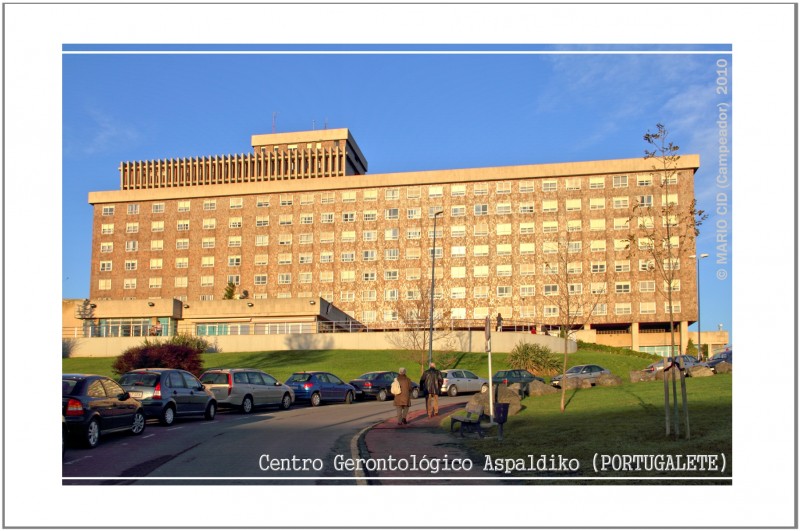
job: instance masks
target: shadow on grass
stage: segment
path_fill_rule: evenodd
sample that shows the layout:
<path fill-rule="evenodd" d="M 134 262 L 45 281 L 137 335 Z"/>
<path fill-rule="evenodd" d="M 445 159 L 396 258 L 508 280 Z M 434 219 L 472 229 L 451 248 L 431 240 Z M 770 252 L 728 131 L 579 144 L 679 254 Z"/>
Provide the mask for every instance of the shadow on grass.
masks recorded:
<path fill-rule="evenodd" d="M 650 413 L 658 413 L 661 409 L 651 403 L 647 403 L 641 396 L 633 392 L 629 388 L 624 388 L 621 390 L 635 399 L 636 399 L 639 405 L 645 412 Z"/>

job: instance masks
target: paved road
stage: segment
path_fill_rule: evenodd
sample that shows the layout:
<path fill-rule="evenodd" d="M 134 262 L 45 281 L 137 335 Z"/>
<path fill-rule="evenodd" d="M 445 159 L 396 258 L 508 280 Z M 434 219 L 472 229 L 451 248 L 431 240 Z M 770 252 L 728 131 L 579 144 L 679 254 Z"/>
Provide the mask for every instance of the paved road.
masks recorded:
<path fill-rule="evenodd" d="M 391 401 L 381 403 L 370 400 L 351 404 L 329 404 L 314 408 L 297 404 L 287 411 L 266 409 L 247 416 L 234 411 L 219 413 L 213 422 L 200 419 L 179 419 L 172 427 L 164 427 L 151 420 L 139 438 L 119 433 L 102 438 L 99 446 L 91 450 L 68 447 L 62 466 L 63 484 L 111 484 L 126 483 L 166 484 L 207 483 L 219 484 L 300 483 L 337 483 L 336 478 L 349 478 L 346 484 L 352 484 L 353 472 L 335 469 L 336 460 L 352 458 L 351 443 L 360 431 L 394 415 L 395 410 Z M 464 401 L 464 397 L 440 397 L 440 403 Z M 413 401 L 412 410 L 424 410 L 424 399 Z"/>

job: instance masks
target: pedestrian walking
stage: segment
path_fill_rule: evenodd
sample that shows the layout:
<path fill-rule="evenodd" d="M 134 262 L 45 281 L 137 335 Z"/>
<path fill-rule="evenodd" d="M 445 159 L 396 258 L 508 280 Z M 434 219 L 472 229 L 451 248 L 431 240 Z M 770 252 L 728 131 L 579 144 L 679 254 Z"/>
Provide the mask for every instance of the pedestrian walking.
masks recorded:
<path fill-rule="evenodd" d="M 443 384 L 443 377 L 441 372 L 436 369 L 435 363 L 431 362 L 428 369 L 424 372 L 422 380 L 423 384 L 422 386 L 426 394 L 426 405 L 427 413 L 429 418 L 438 415 L 438 396 Z"/>
<path fill-rule="evenodd" d="M 410 402 L 410 398 L 411 380 L 407 377 L 405 367 L 400 367 L 398 373 L 397 381 L 400 387 L 400 393 L 394 393 L 394 403 L 397 413 L 397 425 L 404 425 L 408 423 L 407 418 Z"/>
<path fill-rule="evenodd" d="M 497 315 L 496 322 L 497 322 L 496 326 L 496 330 L 497 332 L 501 332 L 502 331 L 503 323 L 503 318 L 502 316 L 499 312 Z"/>

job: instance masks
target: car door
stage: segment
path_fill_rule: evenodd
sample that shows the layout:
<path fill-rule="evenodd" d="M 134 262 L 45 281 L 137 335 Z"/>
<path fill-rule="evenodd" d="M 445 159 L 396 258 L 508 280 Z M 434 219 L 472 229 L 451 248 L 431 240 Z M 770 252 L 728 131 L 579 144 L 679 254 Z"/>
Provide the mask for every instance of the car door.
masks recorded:
<path fill-rule="evenodd" d="M 161 380 L 166 383 L 167 390 L 166 397 L 163 388 L 165 383 L 162 383 L 162 397 L 174 401 L 176 408 L 176 415 L 191 413 L 193 405 L 192 405 L 186 384 L 180 372 L 176 371 L 170 371 L 162 375 Z"/>
<path fill-rule="evenodd" d="M 283 395 L 283 387 L 279 385 L 277 379 L 266 373 L 259 373 L 263 383 L 264 404 L 277 404 L 281 402 Z"/>
<path fill-rule="evenodd" d="M 480 391 L 480 382 L 477 376 L 473 373 L 469 371 L 464 370 L 462 374 L 464 375 L 463 382 L 463 391 L 468 392 L 476 392 Z"/>
<path fill-rule="evenodd" d="M 102 382 L 111 405 L 111 411 L 110 415 L 113 416 L 113 421 L 114 427 L 122 427 L 132 425 L 133 421 L 133 417 L 138 405 L 134 400 L 128 397 L 125 401 L 121 397 L 127 392 L 118 384 L 110 379 L 103 379 Z"/>
<path fill-rule="evenodd" d="M 181 371 L 180 375 L 183 377 L 186 387 L 186 393 L 188 397 L 188 403 L 191 404 L 191 411 L 194 413 L 204 413 L 209 397 L 202 384 L 199 380 L 190 373 Z"/>
<path fill-rule="evenodd" d="M 269 395 L 264 383 L 264 380 L 259 372 L 251 371 L 246 373 L 251 395 L 253 398 L 254 405 L 263 405 L 269 403 Z"/>
<path fill-rule="evenodd" d="M 113 429 L 119 427 L 119 421 L 114 414 L 114 403 L 108 396 L 104 386 L 99 378 L 90 381 L 86 391 L 88 406 L 90 410 L 97 412 L 101 419 L 100 423 L 102 430 Z"/>
<path fill-rule="evenodd" d="M 345 397 L 346 391 L 346 384 L 339 378 L 332 374 L 326 374 L 331 391 L 332 395 L 335 397 L 334 400 L 343 401 Z"/>

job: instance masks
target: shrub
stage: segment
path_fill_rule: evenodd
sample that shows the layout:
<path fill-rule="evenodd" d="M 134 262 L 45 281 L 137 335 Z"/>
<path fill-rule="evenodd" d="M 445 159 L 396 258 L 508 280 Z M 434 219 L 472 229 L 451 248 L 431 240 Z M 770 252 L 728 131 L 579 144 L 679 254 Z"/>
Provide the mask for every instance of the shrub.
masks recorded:
<path fill-rule="evenodd" d="M 635 357 L 647 360 L 658 361 L 662 359 L 662 357 L 656 354 L 652 354 L 645 352 L 635 351 L 630 349 L 610 346 L 586 342 L 579 340 L 578 342 L 578 348 L 582 350 L 589 350 L 606 352 Z"/>
<path fill-rule="evenodd" d="M 521 341 L 517 344 L 509 355 L 508 362 L 512 368 L 523 368 L 537 375 L 553 375 L 558 373 L 560 368 L 558 355 L 554 353 L 547 347 L 537 344 L 526 343 Z"/>
<path fill-rule="evenodd" d="M 136 347 L 132 347 L 123 352 L 114 362 L 112 366 L 115 373 L 121 375 L 131 370 L 150 367 L 155 369 L 156 367 L 183 369 L 197 376 L 202 372 L 202 361 L 198 349 L 178 344 L 152 342 L 145 340 L 144 344 Z"/>
<path fill-rule="evenodd" d="M 208 352 L 219 352 L 219 350 L 213 346 L 205 339 L 201 337 L 188 334 L 179 334 L 170 337 L 165 343 L 173 345 L 184 346 L 194 349 L 199 353 Z"/>
<path fill-rule="evenodd" d="M 76 338 L 62 338 L 62 358 L 70 358 L 72 354 L 80 341 Z"/>

